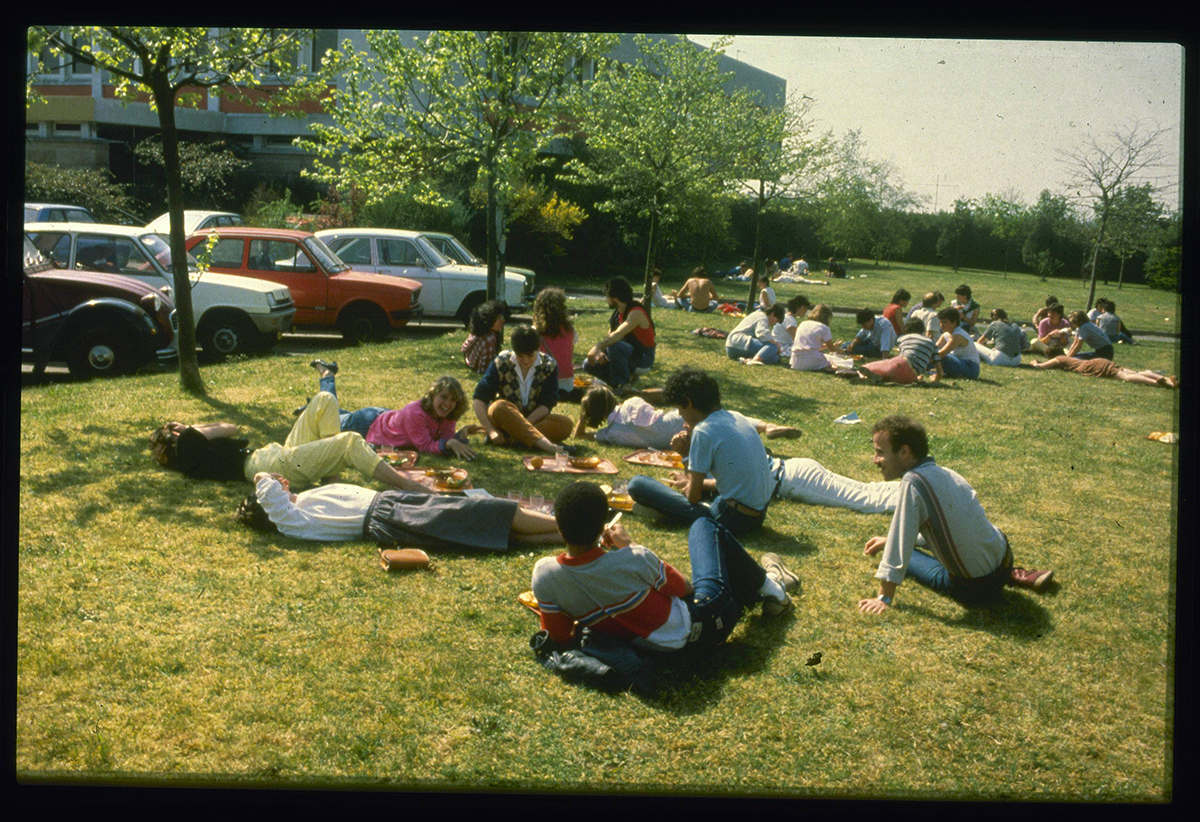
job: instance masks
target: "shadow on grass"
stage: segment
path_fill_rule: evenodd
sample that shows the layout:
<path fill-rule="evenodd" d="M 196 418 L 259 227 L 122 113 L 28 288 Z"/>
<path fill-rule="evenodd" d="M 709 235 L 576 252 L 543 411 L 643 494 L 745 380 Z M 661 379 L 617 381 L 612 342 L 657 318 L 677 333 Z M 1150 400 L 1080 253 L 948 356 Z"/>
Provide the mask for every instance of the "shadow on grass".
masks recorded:
<path fill-rule="evenodd" d="M 997 601 L 988 606 L 963 609 L 957 617 L 945 617 L 917 605 L 906 603 L 905 608 L 953 627 L 960 627 L 985 631 L 999 637 L 1013 638 L 1021 641 L 1032 642 L 1047 636 L 1054 630 L 1054 624 L 1048 611 L 1031 594 L 1006 588 L 1001 593 Z M 1057 589 L 1056 585 L 1046 591 L 1052 595 Z"/>

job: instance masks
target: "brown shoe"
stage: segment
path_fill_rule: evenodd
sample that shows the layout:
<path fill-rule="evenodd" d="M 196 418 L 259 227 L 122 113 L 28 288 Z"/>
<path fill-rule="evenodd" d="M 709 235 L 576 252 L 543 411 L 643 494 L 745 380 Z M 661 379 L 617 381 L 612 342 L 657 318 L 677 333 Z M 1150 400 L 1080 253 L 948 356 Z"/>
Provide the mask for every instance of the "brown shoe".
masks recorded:
<path fill-rule="evenodd" d="M 1021 587 L 1036 590 L 1040 589 L 1053 578 L 1053 570 L 1030 570 L 1014 567 L 1011 572 L 1008 584 L 1017 587 Z"/>
<path fill-rule="evenodd" d="M 428 555 L 420 549 L 407 548 L 403 549 L 379 549 L 379 555 L 381 566 L 386 570 L 403 570 L 428 567 L 430 560 Z"/>

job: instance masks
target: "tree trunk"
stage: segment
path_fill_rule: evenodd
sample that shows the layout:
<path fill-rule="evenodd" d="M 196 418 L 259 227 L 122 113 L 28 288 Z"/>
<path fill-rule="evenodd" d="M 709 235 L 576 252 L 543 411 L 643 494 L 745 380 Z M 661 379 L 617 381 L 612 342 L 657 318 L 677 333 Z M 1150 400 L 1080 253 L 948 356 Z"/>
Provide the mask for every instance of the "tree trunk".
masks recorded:
<path fill-rule="evenodd" d="M 1100 227 L 1094 251 L 1090 275 L 1090 280 L 1088 298 L 1084 311 L 1090 311 L 1093 306 L 1095 295 L 1098 258 L 1106 227 L 1107 215 L 1102 215 Z"/>
<path fill-rule="evenodd" d="M 761 248 L 761 239 L 764 203 L 763 183 L 760 179 L 760 185 L 758 199 L 758 208 L 756 214 L 756 225 L 755 244 L 753 258 L 753 266 L 746 306 L 746 312 L 749 313 L 757 299 L 759 273 L 762 269 Z"/>
<path fill-rule="evenodd" d="M 652 303 L 651 299 L 653 291 L 652 274 L 654 266 L 654 247 L 657 239 L 656 235 L 658 212 L 658 198 L 656 193 L 650 212 L 650 220 L 648 236 L 646 261 L 645 265 L 643 289 L 643 306 L 649 307 Z"/>
<path fill-rule="evenodd" d="M 501 263 L 498 230 L 501 218 L 499 212 L 497 182 L 491 153 L 485 159 L 487 179 L 487 197 L 485 221 L 486 225 L 487 264 L 486 299 L 491 300 L 497 299 Z"/>
<path fill-rule="evenodd" d="M 164 75 L 155 77 L 152 88 L 160 125 L 164 158 L 164 167 L 168 191 L 169 235 L 174 281 L 173 301 L 176 307 L 179 324 L 178 340 L 180 385 L 186 391 L 199 395 L 207 394 L 199 369 L 196 351 L 196 331 L 184 231 L 183 201 L 180 159 L 174 109 L 175 93 Z"/>

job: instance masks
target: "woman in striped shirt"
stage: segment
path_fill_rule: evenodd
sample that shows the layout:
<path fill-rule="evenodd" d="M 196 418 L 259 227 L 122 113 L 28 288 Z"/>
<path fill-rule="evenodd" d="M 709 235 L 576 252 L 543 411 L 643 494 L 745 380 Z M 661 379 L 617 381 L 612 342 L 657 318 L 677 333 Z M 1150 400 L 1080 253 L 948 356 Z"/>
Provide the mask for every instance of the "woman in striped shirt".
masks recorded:
<path fill-rule="evenodd" d="M 925 335 L 925 323 L 919 318 L 913 317 L 905 323 L 903 335 L 897 341 L 898 355 L 892 358 L 863 364 L 857 369 L 840 369 L 837 375 L 856 380 L 864 380 L 872 384 L 891 382 L 908 385 L 918 381 L 933 364 L 934 374 L 927 380 L 934 383 L 941 378 L 943 372 L 935 343 Z"/>

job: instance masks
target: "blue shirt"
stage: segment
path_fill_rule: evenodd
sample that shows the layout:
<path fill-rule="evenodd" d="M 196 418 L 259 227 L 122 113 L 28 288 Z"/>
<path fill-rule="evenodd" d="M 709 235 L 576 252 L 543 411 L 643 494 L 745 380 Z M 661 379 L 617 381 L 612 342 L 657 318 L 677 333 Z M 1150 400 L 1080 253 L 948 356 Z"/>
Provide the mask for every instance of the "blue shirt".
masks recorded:
<path fill-rule="evenodd" d="M 1076 338 L 1081 340 L 1093 349 L 1099 349 L 1111 345 L 1111 341 L 1101 329 L 1094 323 L 1090 321 L 1081 325 L 1076 331 Z"/>
<path fill-rule="evenodd" d="M 712 476 L 716 482 L 718 493 L 722 499 L 733 500 L 756 510 L 765 510 L 774 492 L 774 480 L 762 440 L 752 424 L 739 412 L 718 409 L 710 414 L 693 429 L 689 450 L 688 471 Z"/>

